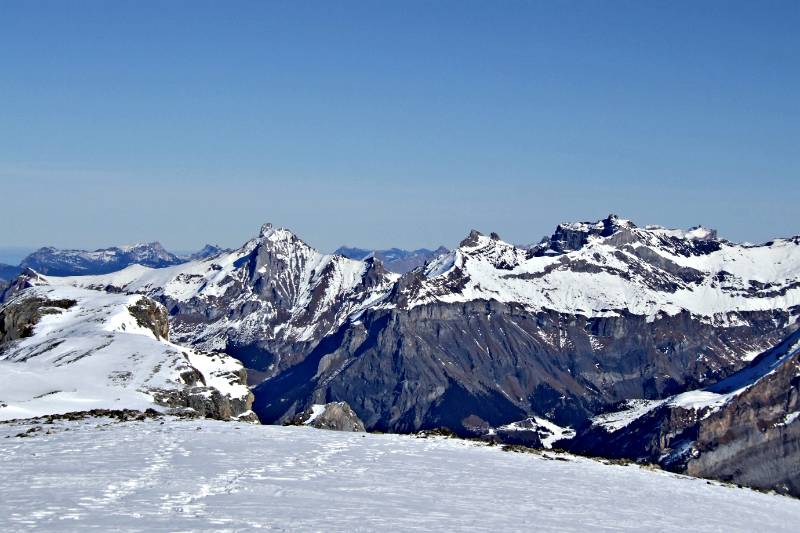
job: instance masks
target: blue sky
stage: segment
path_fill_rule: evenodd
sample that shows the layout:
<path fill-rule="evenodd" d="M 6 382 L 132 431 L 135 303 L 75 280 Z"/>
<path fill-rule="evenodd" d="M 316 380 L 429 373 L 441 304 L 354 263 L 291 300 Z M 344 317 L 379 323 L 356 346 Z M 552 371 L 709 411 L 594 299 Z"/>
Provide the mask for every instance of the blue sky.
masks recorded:
<path fill-rule="evenodd" d="M 264 220 L 291 228 L 310 243 L 326 251 L 341 244 L 414 247 L 455 244 L 474 227 L 517 243 L 536 241 L 560 221 L 598 219 L 612 211 L 642 224 L 716 226 L 727 239 L 757 241 L 800 232 L 797 211 L 800 189 L 800 2 L 669 1 L 431 2 L 42 2 L 32 0 L 0 3 L 0 245 L 93 247 L 157 239 L 171 249 L 191 249 L 207 241 L 234 246 L 255 233 Z"/>

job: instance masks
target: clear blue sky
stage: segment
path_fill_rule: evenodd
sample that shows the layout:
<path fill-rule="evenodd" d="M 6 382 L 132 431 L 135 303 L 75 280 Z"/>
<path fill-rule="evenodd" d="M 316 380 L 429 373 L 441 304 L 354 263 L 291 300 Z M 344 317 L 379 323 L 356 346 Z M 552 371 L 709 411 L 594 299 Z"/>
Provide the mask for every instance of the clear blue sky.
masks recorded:
<path fill-rule="evenodd" d="M 800 1 L 756 1 L 357 2 L 5 1 L 0 11 L 0 245 L 92 247 L 155 239 L 174 249 L 197 248 L 206 241 L 235 246 L 257 232 L 264 220 L 288 227 L 324 251 L 345 243 L 372 247 L 453 245 L 474 227 L 515 242 L 536 241 L 562 220 L 598 219 L 612 211 L 642 224 L 716 226 L 727 239 L 757 241 L 800 232 Z"/>

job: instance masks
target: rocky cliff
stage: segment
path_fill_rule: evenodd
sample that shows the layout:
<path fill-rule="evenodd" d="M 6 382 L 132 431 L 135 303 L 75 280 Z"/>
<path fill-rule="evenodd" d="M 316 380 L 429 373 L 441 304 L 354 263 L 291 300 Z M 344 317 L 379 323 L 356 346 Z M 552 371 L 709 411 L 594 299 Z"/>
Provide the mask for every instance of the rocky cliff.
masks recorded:
<path fill-rule="evenodd" d="M 671 397 L 661 401 L 629 403 L 626 410 L 603 414 L 584 426 L 567 446 L 577 452 L 656 463 L 667 469 L 696 476 L 717 479 L 800 496 L 800 371 L 800 332 L 796 332 L 760 356 L 739 372 L 711 386 Z"/>

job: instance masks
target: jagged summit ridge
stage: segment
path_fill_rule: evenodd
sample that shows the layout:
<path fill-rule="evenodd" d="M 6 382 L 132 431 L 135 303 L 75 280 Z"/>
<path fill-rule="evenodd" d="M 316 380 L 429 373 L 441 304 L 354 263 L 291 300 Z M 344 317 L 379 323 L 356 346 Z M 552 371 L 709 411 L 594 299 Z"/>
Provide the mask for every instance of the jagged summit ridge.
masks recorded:
<path fill-rule="evenodd" d="M 675 314 L 685 310 L 711 318 L 724 313 L 800 305 L 800 249 L 796 239 L 779 239 L 760 246 L 741 245 L 718 239 L 715 231 L 698 226 L 689 230 L 668 230 L 658 226 L 639 227 L 629 220 L 611 215 L 599 222 L 560 224 L 547 241 L 532 249 L 517 246 L 473 230 L 454 251 L 429 263 L 415 282 L 406 283 L 397 305 L 412 307 L 437 302 L 451 303 L 478 300 L 494 300 L 519 303 L 532 310 L 545 309 L 596 316 L 628 312 L 653 317 L 661 313 Z"/>

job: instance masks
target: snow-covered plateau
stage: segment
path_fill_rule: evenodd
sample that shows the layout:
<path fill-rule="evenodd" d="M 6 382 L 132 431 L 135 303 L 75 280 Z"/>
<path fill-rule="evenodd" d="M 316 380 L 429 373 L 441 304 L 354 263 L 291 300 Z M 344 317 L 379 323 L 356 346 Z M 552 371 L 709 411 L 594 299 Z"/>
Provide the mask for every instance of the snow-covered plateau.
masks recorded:
<path fill-rule="evenodd" d="M 493 531 L 795 531 L 800 517 L 800 501 L 635 466 L 613 465 L 555 452 L 516 453 L 457 439 L 333 432 L 303 427 L 262 426 L 207 420 L 154 420 L 117 422 L 104 417 L 75 421 L 0 423 L 0 530 L 77 530 L 174 531 L 197 530 L 232 531 L 259 529 L 302 531 L 424 530 Z"/>

